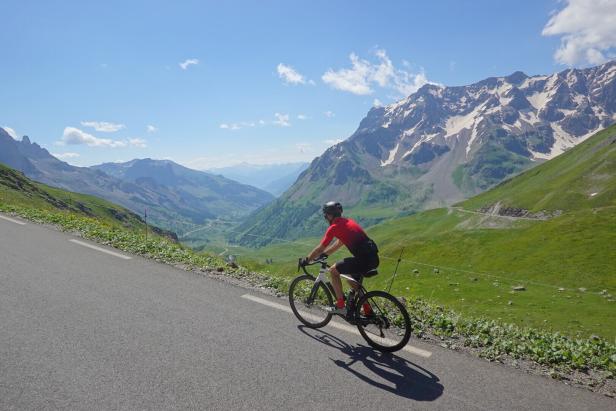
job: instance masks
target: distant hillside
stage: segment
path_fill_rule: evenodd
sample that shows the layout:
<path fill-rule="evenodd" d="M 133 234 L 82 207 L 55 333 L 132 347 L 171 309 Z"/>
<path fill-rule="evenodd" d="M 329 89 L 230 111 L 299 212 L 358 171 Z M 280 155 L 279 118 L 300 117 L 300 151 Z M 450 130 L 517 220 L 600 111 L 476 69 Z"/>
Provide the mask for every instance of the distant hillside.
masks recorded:
<path fill-rule="evenodd" d="M 21 171 L 33 180 L 74 192 L 89 194 L 114 202 L 142 215 L 147 207 L 149 217 L 155 224 L 178 233 L 196 225 L 204 224 L 206 220 L 221 217 L 234 218 L 245 215 L 272 200 L 272 195 L 256 188 L 240 184 L 222 177 L 187 169 L 169 162 L 144 161 L 135 161 L 121 165 L 108 164 L 100 167 L 108 171 L 130 169 L 126 178 L 121 178 L 125 173 L 118 171 L 115 177 L 97 168 L 76 167 L 59 160 L 51 155 L 47 150 L 25 137 L 20 141 L 16 141 L 4 130 L 0 128 L 0 162 Z"/>
<path fill-rule="evenodd" d="M 218 175 L 190 169 L 168 160 L 147 159 L 137 159 L 123 163 L 106 163 L 91 167 L 92 169 L 102 171 L 109 175 L 154 191 L 165 191 L 171 193 L 178 203 L 196 211 L 200 211 L 204 217 L 213 218 L 219 217 L 236 218 L 246 215 L 251 211 L 272 201 L 274 197 L 270 194 L 255 187 L 240 183 Z"/>
<path fill-rule="evenodd" d="M 290 187 L 297 179 L 301 172 L 305 170 L 309 165 L 309 163 L 303 163 L 298 163 L 259 165 L 245 163 L 237 164 L 239 165 L 208 170 L 212 173 L 219 174 L 233 180 L 265 190 L 276 196 L 280 195 Z"/>
<path fill-rule="evenodd" d="M 101 221 L 132 230 L 138 230 L 142 232 L 145 230 L 145 222 L 140 216 L 120 206 L 93 196 L 75 193 L 56 188 L 50 187 L 44 184 L 35 182 L 27 178 L 20 172 L 0 164 L 0 202 L 6 205 L 19 206 L 43 210 L 68 212 L 97 219 Z M 150 225 L 150 229 L 156 233 L 174 240 L 178 237 L 173 233 Z"/>
<path fill-rule="evenodd" d="M 598 131 L 616 122 L 616 60 L 599 66 L 583 69 L 570 69 L 550 75 L 528 76 L 520 71 L 504 77 L 489 78 L 467 86 L 449 87 L 427 84 L 410 96 L 393 104 L 371 109 L 353 134 L 346 140 L 332 147 L 312 162 L 310 166 L 278 200 L 251 215 L 239 229 L 246 234 L 233 237 L 241 245 L 264 245 L 268 240 L 255 235 L 269 235 L 290 239 L 320 232 L 319 204 L 332 199 L 340 201 L 365 224 L 373 224 L 386 218 L 449 205 L 484 191 L 506 179 L 570 149 Z"/>

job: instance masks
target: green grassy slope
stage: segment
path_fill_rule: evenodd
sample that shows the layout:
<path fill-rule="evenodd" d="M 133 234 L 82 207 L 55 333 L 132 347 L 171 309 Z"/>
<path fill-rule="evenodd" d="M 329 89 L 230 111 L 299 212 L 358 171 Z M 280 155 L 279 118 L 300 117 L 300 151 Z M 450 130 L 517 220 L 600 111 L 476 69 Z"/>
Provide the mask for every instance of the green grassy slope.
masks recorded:
<path fill-rule="evenodd" d="M 379 244 L 382 257 L 381 274 L 367 282 L 369 287 L 380 288 L 386 287 L 401 249 L 405 250 L 398 277 L 393 288 L 395 294 L 420 296 L 448 306 L 464 314 L 491 318 L 518 324 L 559 331 L 572 335 L 598 335 L 611 339 L 616 337 L 616 217 L 616 126 L 612 126 L 566 153 L 461 204 L 459 208 L 439 209 L 385 222 L 369 229 L 369 233 Z M 296 257 L 306 254 L 317 238 L 291 243 L 282 243 L 255 250 L 235 249 L 242 262 L 254 261 L 254 266 L 288 277 L 294 276 Z M 490 206 L 498 202 L 507 207 L 524 208 L 534 212 L 560 210 L 563 214 L 548 220 L 513 219 L 507 217 L 476 214 L 471 211 Z M 513 291 L 512 286 L 524 285 L 525 291 Z M 263 265 L 265 258 L 273 258 L 275 264 Z"/>
<path fill-rule="evenodd" d="M 554 159 L 521 174 L 512 179 L 503 182 L 496 187 L 461 203 L 466 209 L 477 209 L 500 201 L 506 206 L 526 208 L 531 211 L 550 210 L 572 210 L 596 208 L 616 205 L 616 125 L 613 125 L 572 149 Z"/>
<path fill-rule="evenodd" d="M 0 164 L 0 202 L 6 205 L 50 211 L 61 211 L 87 217 L 91 217 L 108 224 L 132 230 L 145 231 L 145 224 L 141 217 L 125 208 L 94 196 L 75 193 L 52 187 L 32 181 L 16 170 Z M 157 234 L 174 239 L 176 234 L 153 227 L 149 228 Z"/>

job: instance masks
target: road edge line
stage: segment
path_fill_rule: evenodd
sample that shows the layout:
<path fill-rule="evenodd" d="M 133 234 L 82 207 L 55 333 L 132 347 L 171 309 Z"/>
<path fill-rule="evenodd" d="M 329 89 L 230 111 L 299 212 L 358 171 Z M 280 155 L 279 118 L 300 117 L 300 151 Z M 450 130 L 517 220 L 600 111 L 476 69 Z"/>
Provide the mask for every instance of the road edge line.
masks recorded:
<path fill-rule="evenodd" d="M 70 239 L 69 241 L 76 244 L 92 249 L 98 251 L 123 259 L 128 260 L 132 259 L 132 257 L 125 255 L 93 245 L 76 239 Z"/>

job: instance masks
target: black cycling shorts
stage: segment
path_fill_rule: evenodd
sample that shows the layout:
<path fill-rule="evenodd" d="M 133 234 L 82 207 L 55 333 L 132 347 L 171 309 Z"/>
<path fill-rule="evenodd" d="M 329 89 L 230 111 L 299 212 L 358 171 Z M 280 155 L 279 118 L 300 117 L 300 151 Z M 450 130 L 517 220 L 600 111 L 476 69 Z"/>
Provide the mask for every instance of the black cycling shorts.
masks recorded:
<path fill-rule="evenodd" d="M 336 263 L 335 266 L 339 273 L 349 275 L 357 281 L 360 281 L 364 273 L 377 268 L 379 264 L 379 259 L 378 254 L 374 253 L 374 254 L 360 257 L 348 257 Z"/>

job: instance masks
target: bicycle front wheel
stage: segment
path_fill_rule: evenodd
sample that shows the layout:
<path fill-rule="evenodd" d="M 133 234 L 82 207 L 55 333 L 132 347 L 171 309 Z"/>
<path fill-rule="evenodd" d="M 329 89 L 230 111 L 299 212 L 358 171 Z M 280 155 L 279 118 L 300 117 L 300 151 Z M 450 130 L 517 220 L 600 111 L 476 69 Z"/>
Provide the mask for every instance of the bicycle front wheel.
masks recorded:
<path fill-rule="evenodd" d="M 403 304 L 397 299 L 391 295 L 383 291 L 370 291 L 360 298 L 357 304 L 357 326 L 362 337 L 375 349 L 386 352 L 392 352 L 400 350 L 408 343 L 411 333 L 411 324 L 409 315 Z M 365 310 L 366 304 L 369 304 L 370 308 L 366 314 Z"/>
<path fill-rule="evenodd" d="M 316 283 L 314 277 L 309 275 L 301 275 L 293 280 L 290 286 L 289 293 L 289 300 L 291 308 L 296 317 L 305 325 L 311 328 L 319 328 L 328 324 L 332 317 L 332 314 L 328 313 L 325 308 L 333 305 L 333 299 L 331 294 L 323 282 Z"/>

